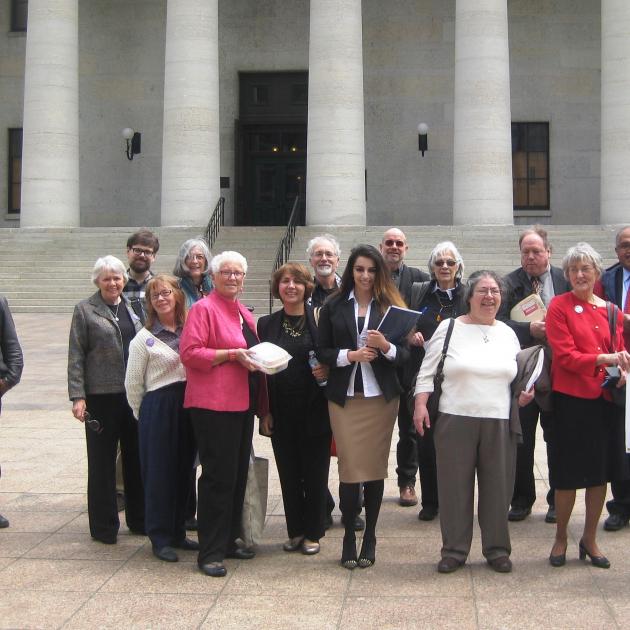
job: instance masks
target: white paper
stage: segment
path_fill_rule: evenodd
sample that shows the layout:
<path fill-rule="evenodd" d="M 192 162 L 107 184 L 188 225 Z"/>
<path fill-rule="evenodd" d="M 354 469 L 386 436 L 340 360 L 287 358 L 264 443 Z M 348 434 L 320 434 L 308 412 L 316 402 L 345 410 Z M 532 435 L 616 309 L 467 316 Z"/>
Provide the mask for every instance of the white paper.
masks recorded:
<path fill-rule="evenodd" d="M 527 383 L 525 390 L 527 392 L 529 392 L 541 374 L 542 372 L 544 360 L 544 350 L 542 347 L 539 351 L 536 365 Z"/>

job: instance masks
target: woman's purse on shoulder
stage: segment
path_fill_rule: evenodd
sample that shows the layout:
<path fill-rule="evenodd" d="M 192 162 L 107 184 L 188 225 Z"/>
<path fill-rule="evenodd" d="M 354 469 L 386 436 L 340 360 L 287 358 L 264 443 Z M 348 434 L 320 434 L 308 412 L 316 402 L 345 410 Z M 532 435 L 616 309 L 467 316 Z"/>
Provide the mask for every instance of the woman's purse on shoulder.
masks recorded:
<path fill-rule="evenodd" d="M 611 338 L 611 352 L 615 354 L 617 346 L 617 320 L 619 308 L 614 303 L 607 301 L 606 305 Z M 625 408 L 626 394 L 626 385 L 620 388 L 616 386 L 616 382 L 608 388 L 611 394 L 613 402 L 617 407 Z M 612 376 L 611 372 L 607 369 L 609 376 Z M 619 375 L 619 371 L 617 367 L 617 375 Z"/>

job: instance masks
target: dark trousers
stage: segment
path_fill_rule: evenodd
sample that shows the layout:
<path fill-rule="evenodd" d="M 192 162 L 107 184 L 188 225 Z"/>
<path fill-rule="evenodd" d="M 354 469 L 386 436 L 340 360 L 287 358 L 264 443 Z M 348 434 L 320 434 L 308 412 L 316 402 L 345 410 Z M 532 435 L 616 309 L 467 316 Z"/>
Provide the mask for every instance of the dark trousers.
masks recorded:
<path fill-rule="evenodd" d="M 436 458 L 434 440 L 434 427 L 425 430 L 424 436 L 417 435 L 418 465 L 418 471 L 421 493 L 421 503 L 423 507 L 433 507 L 437 509 L 439 504 L 438 497 L 437 475 Z"/>
<path fill-rule="evenodd" d="M 146 394 L 140 407 L 138 428 L 141 466 L 145 500 L 145 529 L 155 549 L 181 542 L 185 537 L 185 514 L 190 488 L 190 474 L 195 454 L 192 427 L 188 411 L 183 408 L 185 383 L 177 383 Z"/>
<path fill-rule="evenodd" d="M 542 411 L 535 401 L 519 409 L 519 415 L 522 429 L 523 441 L 517 448 L 516 471 L 514 490 L 511 502 L 512 507 L 531 508 L 536 499 L 536 494 L 534 472 L 534 456 L 536 431 L 539 414 L 545 442 L 549 444 L 549 434 L 552 429 L 552 413 Z M 554 491 L 553 480 L 550 473 L 549 483 L 550 487 L 547 496 L 547 502 L 549 506 L 554 506 Z M 548 460 L 549 458 L 549 446 L 547 446 Z"/>
<path fill-rule="evenodd" d="M 115 539 L 120 525 L 118 515 L 116 500 L 116 455 L 118 442 L 120 442 L 123 476 L 126 496 L 125 511 L 127 527 L 135 532 L 144 532 L 144 496 L 140 470 L 137 423 L 127 402 L 125 392 L 111 394 L 87 395 L 86 400 L 86 407 L 91 416 L 99 421 L 103 429 L 99 435 L 85 425 L 88 463 L 88 508 L 90 532 L 93 537 L 100 539 Z"/>
<path fill-rule="evenodd" d="M 200 547 L 198 561 L 200 565 L 211 562 L 222 561 L 229 550 L 235 548 L 240 531 L 243 503 L 246 485 L 253 433 L 254 418 L 252 412 L 220 412 L 203 409 L 194 408 L 190 411 L 202 469 L 202 473 L 198 483 L 198 535 Z"/>
<path fill-rule="evenodd" d="M 610 515 L 617 514 L 625 518 L 630 518 L 630 479 L 626 479 L 621 481 L 611 481 L 611 488 L 613 499 L 606 503 L 606 507 Z M 630 467 L 630 454 L 626 454 L 626 462 Z"/>
<path fill-rule="evenodd" d="M 273 433 L 272 444 L 280 481 L 288 535 L 291 538 L 303 536 L 310 540 L 317 541 L 325 535 L 324 522 L 327 498 L 327 484 L 330 460 L 330 433 L 316 436 L 309 436 L 299 420 L 299 414 L 294 418 L 275 419 L 280 426 Z"/>
<path fill-rule="evenodd" d="M 416 430 L 413 422 L 413 418 L 409 411 L 407 404 L 407 397 L 404 392 L 400 397 L 400 401 L 398 413 L 398 428 L 399 438 L 397 446 L 397 466 L 396 470 L 399 488 L 407 486 L 415 486 L 416 477 L 416 473 L 418 469 L 418 457 L 416 439 Z"/>

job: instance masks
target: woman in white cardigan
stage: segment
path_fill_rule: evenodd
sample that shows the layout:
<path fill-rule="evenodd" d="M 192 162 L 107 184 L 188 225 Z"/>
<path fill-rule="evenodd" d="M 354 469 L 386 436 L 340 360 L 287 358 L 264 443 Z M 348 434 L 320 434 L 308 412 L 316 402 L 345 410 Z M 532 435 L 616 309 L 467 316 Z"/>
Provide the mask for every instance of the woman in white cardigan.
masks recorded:
<path fill-rule="evenodd" d="M 145 529 L 152 543 L 154 556 L 164 561 L 173 562 L 178 560 L 176 549 L 197 550 L 198 543 L 186 538 L 185 521 L 185 510 L 190 489 L 189 479 L 195 453 L 192 429 L 188 412 L 183 408 L 186 374 L 179 357 L 179 341 L 186 314 L 185 297 L 175 277 L 160 273 L 149 282 L 146 289 L 147 320 L 144 329 L 137 333 L 130 346 L 125 383 L 128 400 L 135 417 L 139 420 L 139 449 L 145 496 Z"/>

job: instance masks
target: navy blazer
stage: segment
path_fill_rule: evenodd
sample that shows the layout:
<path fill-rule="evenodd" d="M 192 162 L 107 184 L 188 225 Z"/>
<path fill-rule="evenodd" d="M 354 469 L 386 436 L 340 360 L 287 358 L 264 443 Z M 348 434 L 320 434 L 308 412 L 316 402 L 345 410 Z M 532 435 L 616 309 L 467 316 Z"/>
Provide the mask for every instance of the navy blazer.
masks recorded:
<path fill-rule="evenodd" d="M 325 392 L 327 399 L 344 407 L 354 363 L 343 367 L 337 367 L 337 357 L 341 349 L 357 350 L 357 330 L 353 300 L 344 295 L 337 295 L 330 299 L 321 309 L 319 319 L 319 336 L 317 348 L 317 355 L 320 361 L 330 366 L 330 372 Z M 397 374 L 396 368 L 404 364 L 409 355 L 407 350 L 404 346 L 396 344 L 396 357 L 392 362 L 380 354 L 371 364 L 377 382 L 387 401 L 399 396 L 402 390 Z M 376 329 L 383 315 L 373 303 L 368 324 L 368 329 Z"/>
<path fill-rule="evenodd" d="M 308 435 L 313 436 L 323 435 L 331 432 L 327 401 L 323 393 L 324 388 L 319 386 L 313 377 L 306 404 L 306 417 L 302 419 L 305 421 Z M 272 314 L 261 317 L 257 323 L 258 336 L 261 342 L 265 341 L 277 344 L 282 335 L 282 319 L 283 311 L 281 310 Z M 268 375 L 266 380 L 268 388 L 270 411 L 274 419 L 274 430 L 281 428 L 283 419 L 278 412 L 278 401 L 283 396 L 283 392 L 278 386 L 275 375 Z M 313 313 L 313 308 L 307 305 L 305 313 L 306 321 L 312 340 L 316 344 L 318 332 Z"/>
<path fill-rule="evenodd" d="M 530 335 L 530 322 L 517 322 L 508 318 L 513 307 L 526 297 L 532 294 L 531 280 L 523 269 L 520 267 L 503 278 L 506 290 L 497 318 L 513 329 L 522 348 L 526 348 L 540 342 Z M 559 268 L 551 266 L 550 271 L 555 295 L 560 295 L 570 290 L 570 286 L 564 275 L 563 271 Z"/>

